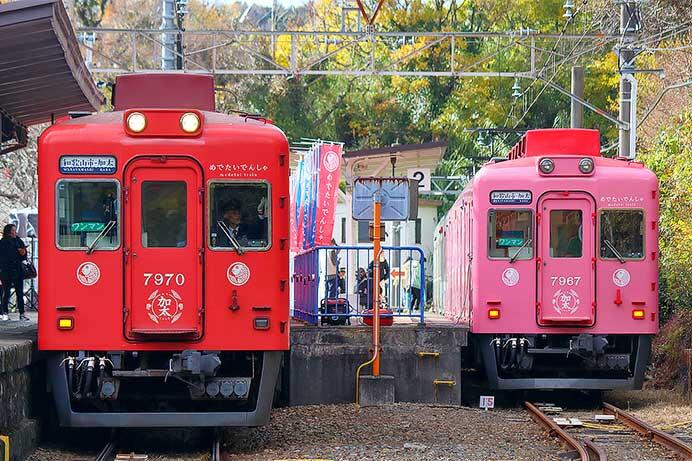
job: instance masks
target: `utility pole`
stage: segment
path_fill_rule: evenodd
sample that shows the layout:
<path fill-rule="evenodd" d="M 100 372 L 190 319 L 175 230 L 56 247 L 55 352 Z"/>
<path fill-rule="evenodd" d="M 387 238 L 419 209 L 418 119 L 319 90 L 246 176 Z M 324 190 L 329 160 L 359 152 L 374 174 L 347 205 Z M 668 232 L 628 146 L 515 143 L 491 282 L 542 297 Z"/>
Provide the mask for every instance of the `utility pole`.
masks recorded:
<path fill-rule="evenodd" d="M 583 99 L 584 97 L 584 68 L 581 66 L 573 66 L 571 74 L 571 93 Z M 571 98 L 571 128 L 583 128 L 583 120 L 584 106 L 574 98 Z"/>
<path fill-rule="evenodd" d="M 631 159 L 635 159 L 636 149 L 636 125 L 637 89 L 638 85 L 635 75 L 635 60 L 637 53 L 634 44 L 637 33 L 640 30 L 638 0 L 616 0 L 616 5 L 620 5 L 620 27 L 621 39 L 615 51 L 618 56 L 618 60 L 620 71 L 620 94 L 619 119 L 627 123 L 628 127 L 621 127 L 619 131 L 619 156 Z"/>
<path fill-rule="evenodd" d="M 176 61 L 174 51 L 173 51 L 176 47 L 176 34 L 168 32 L 164 32 L 162 35 L 161 70 L 174 70 L 176 67 Z M 176 4 L 175 0 L 162 0 L 162 18 L 161 29 L 170 31 L 171 30 L 176 29 L 175 18 L 176 20 Z"/>
<path fill-rule="evenodd" d="M 176 69 L 180 70 L 185 68 L 184 53 L 183 32 L 185 31 L 184 20 L 188 12 L 187 8 L 188 4 L 188 0 L 175 0 L 176 24 L 178 31 L 175 37 L 176 47 Z"/>

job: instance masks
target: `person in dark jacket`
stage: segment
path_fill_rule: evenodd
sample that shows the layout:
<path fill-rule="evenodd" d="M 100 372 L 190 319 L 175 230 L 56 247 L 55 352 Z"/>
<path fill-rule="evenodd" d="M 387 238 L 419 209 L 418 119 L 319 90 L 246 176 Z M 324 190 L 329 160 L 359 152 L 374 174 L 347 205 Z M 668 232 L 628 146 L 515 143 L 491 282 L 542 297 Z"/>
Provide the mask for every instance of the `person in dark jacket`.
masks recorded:
<path fill-rule="evenodd" d="M 368 277 L 365 269 L 361 267 L 358 271 L 357 276 L 357 281 L 356 290 L 358 295 L 359 305 L 361 307 L 365 310 L 368 308 L 369 302 L 369 294 Z"/>
<path fill-rule="evenodd" d="M 243 222 L 243 218 L 240 204 L 236 202 L 231 202 L 225 205 L 223 209 L 223 216 L 222 220 L 226 228 L 242 247 L 247 246 L 249 241 L 254 240 L 267 241 L 267 225 L 265 217 L 265 200 L 263 199 L 257 207 L 259 224 L 255 225 Z M 233 247 L 225 232 L 223 232 L 217 223 L 214 227 L 216 235 L 215 247 Z"/>
<path fill-rule="evenodd" d="M 378 286 L 379 299 L 381 304 L 384 304 L 382 286 L 382 282 L 388 282 L 390 274 L 390 266 L 383 253 L 380 256 L 380 272 L 379 276 L 380 286 Z M 372 298 L 374 291 L 374 261 L 371 261 L 368 267 L 367 274 L 368 291 L 368 296 Z M 371 304 L 371 301 L 368 302 Z"/>
<path fill-rule="evenodd" d="M 0 320 L 6 321 L 9 320 L 8 313 L 8 307 L 11 289 L 15 290 L 20 320 L 29 320 L 24 311 L 24 302 L 22 261 L 27 259 L 26 244 L 17 236 L 15 224 L 7 224 L 3 229 L 2 239 L 0 239 L 0 278 L 3 290 L 0 305 Z"/>

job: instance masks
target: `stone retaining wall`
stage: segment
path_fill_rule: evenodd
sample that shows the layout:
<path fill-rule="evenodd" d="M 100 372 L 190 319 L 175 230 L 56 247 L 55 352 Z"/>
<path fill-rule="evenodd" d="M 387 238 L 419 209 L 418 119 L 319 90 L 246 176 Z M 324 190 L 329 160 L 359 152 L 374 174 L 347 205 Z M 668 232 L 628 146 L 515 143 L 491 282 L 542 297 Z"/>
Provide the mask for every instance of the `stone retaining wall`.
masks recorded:
<path fill-rule="evenodd" d="M 35 340 L 30 339 L 0 338 L 0 434 L 10 436 L 10 461 L 24 461 L 38 444 L 40 437 L 40 425 L 37 416 L 42 411 L 42 396 L 46 395 L 44 372 L 37 353 Z M 4 448 L 0 450 L 0 460 L 4 461 Z"/>

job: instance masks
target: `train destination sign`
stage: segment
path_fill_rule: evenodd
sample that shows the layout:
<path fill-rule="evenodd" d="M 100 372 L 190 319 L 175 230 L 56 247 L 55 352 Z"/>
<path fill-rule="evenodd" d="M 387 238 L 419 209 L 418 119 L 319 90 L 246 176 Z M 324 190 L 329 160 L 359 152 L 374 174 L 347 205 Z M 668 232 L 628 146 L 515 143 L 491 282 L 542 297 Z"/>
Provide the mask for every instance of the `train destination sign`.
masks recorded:
<path fill-rule="evenodd" d="M 490 203 L 494 205 L 524 205 L 532 203 L 532 195 L 531 191 L 492 191 L 490 195 Z"/>
<path fill-rule="evenodd" d="M 59 171 L 63 174 L 115 174 L 117 167 L 117 161 L 115 156 L 105 155 L 66 155 L 59 158 Z"/>

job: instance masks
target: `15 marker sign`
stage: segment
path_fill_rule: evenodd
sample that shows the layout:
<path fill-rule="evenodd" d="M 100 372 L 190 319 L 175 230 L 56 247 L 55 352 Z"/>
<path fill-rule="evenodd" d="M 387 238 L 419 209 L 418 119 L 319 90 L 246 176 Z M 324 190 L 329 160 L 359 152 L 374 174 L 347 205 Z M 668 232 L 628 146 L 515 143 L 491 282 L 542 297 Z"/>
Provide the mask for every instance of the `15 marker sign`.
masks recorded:
<path fill-rule="evenodd" d="M 485 410 L 494 408 L 495 398 L 494 396 L 480 396 L 480 398 L 479 407 Z"/>

